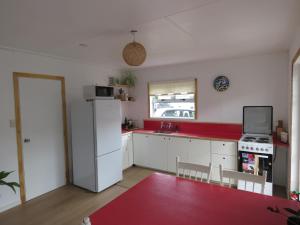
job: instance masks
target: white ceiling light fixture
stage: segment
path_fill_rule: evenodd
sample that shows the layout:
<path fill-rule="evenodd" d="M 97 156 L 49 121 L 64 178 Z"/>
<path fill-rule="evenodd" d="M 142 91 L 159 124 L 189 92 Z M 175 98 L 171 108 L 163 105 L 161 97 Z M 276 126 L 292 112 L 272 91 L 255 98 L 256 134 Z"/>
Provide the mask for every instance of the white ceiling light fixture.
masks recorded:
<path fill-rule="evenodd" d="M 129 43 L 124 47 L 123 52 L 123 58 L 126 63 L 131 66 L 139 66 L 144 63 L 145 60 L 147 55 L 146 51 L 143 45 L 135 41 L 135 33 L 138 31 L 136 30 L 132 30 L 130 31 L 133 36 L 133 41 Z"/>

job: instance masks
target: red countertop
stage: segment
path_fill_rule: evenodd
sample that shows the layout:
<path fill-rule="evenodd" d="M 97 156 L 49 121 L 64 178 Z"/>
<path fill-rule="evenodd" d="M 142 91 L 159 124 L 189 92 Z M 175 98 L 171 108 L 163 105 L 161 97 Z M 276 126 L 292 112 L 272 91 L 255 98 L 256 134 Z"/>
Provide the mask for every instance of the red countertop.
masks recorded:
<path fill-rule="evenodd" d="M 240 124 L 211 123 L 191 122 L 181 122 L 163 121 L 166 123 L 171 123 L 176 125 L 178 130 L 177 132 L 167 133 L 155 133 L 155 131 L 160 129 L 161 121 L 151 120 L 144 120 L 144 129 L 122 130 L 122 133 L 126 133 L 130 132 L 144 134 L 148 134 L 170 136 L 177 137 L 194 138 L 210 140 L 229 141 L 239 141 L 242 135 L 242 125 Z M 273 141 L 275 145 L 288 148 L 289 146 L 288 144 L 284 143 L 279 140 L 274 136 Z"/>
<path fill-rule="evenodd" d="M 240 134 L 228 133 L 205 133 L 207 132 L 199 133 L 193 133 L 181 132 L 163 133 L 157 133 L 153 130 L 150 130 L 141 129 L 137 130 L 134 130 L 133 133 L 150 134 L 168 136 L 180 137 L 193 138 L 203 139 L 216 140 L 233 141 L 237 141 L 239 140 L 241 136 Z"/>

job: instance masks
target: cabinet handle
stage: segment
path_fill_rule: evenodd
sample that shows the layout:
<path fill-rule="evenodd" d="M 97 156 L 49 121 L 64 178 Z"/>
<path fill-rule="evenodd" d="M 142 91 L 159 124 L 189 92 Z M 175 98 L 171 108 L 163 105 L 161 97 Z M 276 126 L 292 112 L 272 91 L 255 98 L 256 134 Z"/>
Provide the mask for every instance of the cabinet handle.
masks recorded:
<path fill-rule="evenodd" d="M 224 160 L 227 158 L 223 157 Z"/>

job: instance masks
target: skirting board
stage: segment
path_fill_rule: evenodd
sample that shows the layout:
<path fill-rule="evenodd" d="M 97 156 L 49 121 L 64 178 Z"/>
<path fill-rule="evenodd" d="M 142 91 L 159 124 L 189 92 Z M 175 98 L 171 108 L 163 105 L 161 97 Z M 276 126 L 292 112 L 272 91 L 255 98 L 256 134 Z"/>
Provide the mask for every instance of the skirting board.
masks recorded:
<path fill-rule="evenodd" d="M 1 207 L 0 208 L 0 213 L 1 213 L 16 206 L 20 205 L 22 203 L 19 201 L 15 201 L 17 202 L 14 202 L 5 206 Z"/>

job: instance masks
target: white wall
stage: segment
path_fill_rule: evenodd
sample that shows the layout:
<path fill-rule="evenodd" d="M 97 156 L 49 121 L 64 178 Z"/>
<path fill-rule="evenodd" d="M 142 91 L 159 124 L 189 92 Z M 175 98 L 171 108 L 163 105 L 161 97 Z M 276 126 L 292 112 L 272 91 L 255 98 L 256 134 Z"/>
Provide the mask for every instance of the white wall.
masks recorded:
<path fill-rule="evenodd" d="M 300 26 L 296 31 L 290 47 L 289 56 L 290 54 L 290 62 L 291 62 L 296 53 L 300 47 Z"/>
<path fill-rule="evenodd" d="M 63 75 L 66 79 L 66 86 L 67 104 L 69 105 L 71 100 L 82 96 L 82 86 L 96 83 L 100 84 L 107 85 L 109 75 L 114 75 L 119 72 L 111 67 L 95 66 L 80 64 L 68 61 L 64 61 L 47 57 L 44 57 L 36 55 L 4 50 L 0 50 L 0 170 L 15 171 L 9 178 L 10 181 L 18 181 L 17 151 L 15 129 L 9 127 L 9 120 L 14 118 L 14 102 L 13 93 L 12 72 L 21 72 L 36 73 L 54 75 Z M 3 186 L 0 186 L 0 211 L 11 207 L 19 203 L 19 193 L 15 194 L 9 189 Z"/>
<path fill-rule="evenodd" d="M 291 142 L 291 148 L 289 152 L 289 172 L 290 176 L 288 176 L 289 180 L 288 185 L 289 183 L 289 188 L 291 191 L 298 190 L 299 192 L 299 142 L 300 141 L 294 140 L 299 138 L 295 137 Z M 292 61 L 297 52 L 300 47 L 300 26 L 299 28 L 295 33 L 290 49 L 289 54 L 289 61 L 290 77 L 292 73 L 291 69 L 292 67 Z M 291 80 L 293 79 L 289 79 L 289 93 L 290 95 L 292 89 L 290 88 L 292 87 Z M 299 128 L 298 128 L 294 126 L 293 129 L 293 134 L 299 132 Z M 289 130 L 291 134 L 292 128 L 291 123 L 292 125 L 291 117 L 290 119 L 289 126 Z M 293 99 L 289 98 L 289 109 L 291 109 L 292 100 Z M 299 74 L 299 66 L 295 68 L 295 72 L 297 68 Z M 295 108 L 293 113 L 297 114 L 297 111 Z M 297 80 L 293 80 L 299 83 L 299 79 Z M 293 122 L 297 122 L 296 121 L 294 117 Z"/>
<path fill-rule="evenodd" d="M 283 119 L 286 126 L 288 119 L 288 52 L 266 55 L 244 57 L 232 59 L 190 63 L 148 68 L 137 70 L 137 85 L 135 89 L 136 102 L 132 103 L 129 113 L 134 119 L 138 119 L 141 126 L 141 121 L 147 117 L 147 81 L 171 80 L 189 78 L 198 78 L 198 103 L 199 121 L 208 122 L 242 123 L 242 107 L 245 105 L 273 105 L 274 109 L 274 120 L 277 124 L 277 119 Z M 213 86 L 213 81 L 216 76 L 224 73 L 231 81 L 230 87 L 225 93 L 220 93 L 214 90 Z"/>
<path fill-rule="evenodd" d="M 300 142 L 299 138 L 300 134 L 300 64 L 295 64 L 294 66 L 293 77 L 293 99 L 292 103 L 293 105 L 291 129 L 293 137 L 292 136 L 291 143 L 291 172 L 292 170 L 291 177 L 291 190 L 295 190 L 299 191 L 299 161 L 300 155 L 299 151 L 300 147 Z"/>

